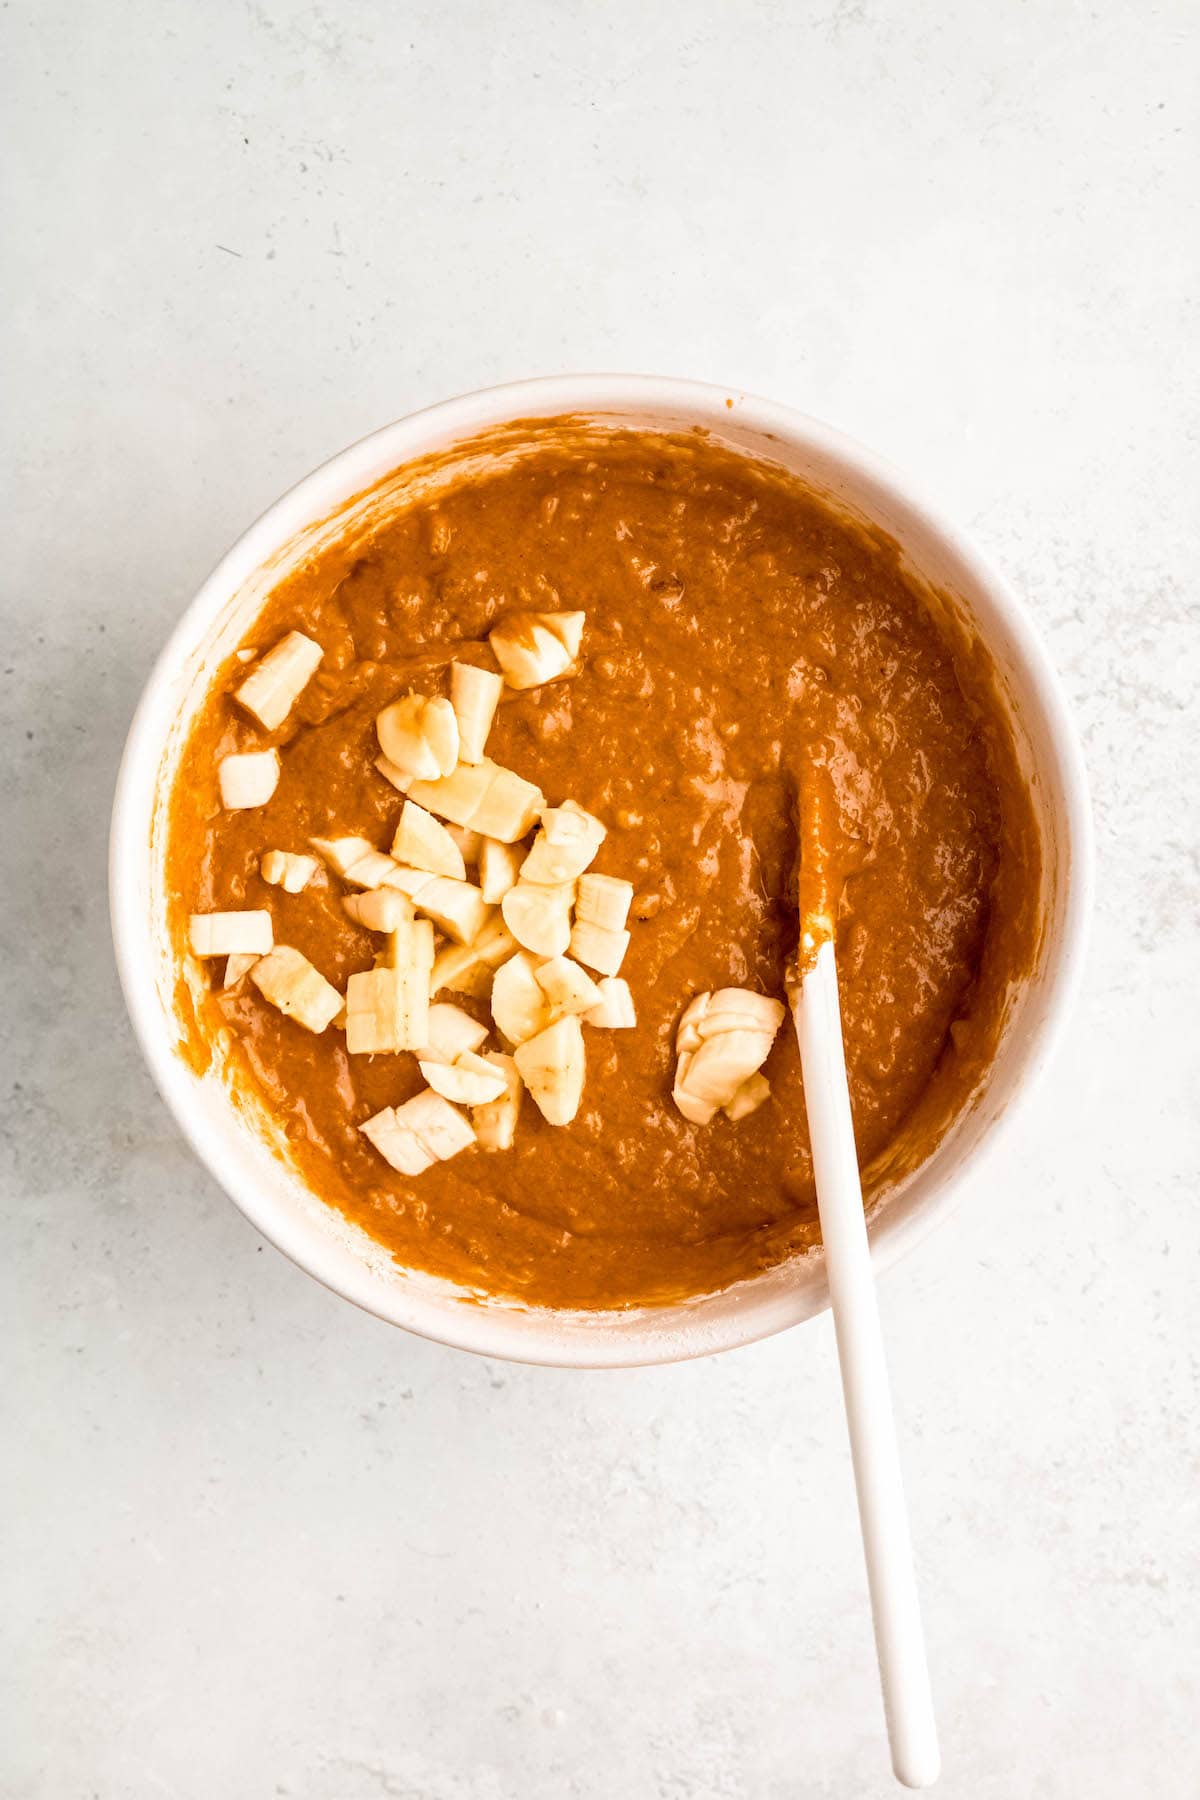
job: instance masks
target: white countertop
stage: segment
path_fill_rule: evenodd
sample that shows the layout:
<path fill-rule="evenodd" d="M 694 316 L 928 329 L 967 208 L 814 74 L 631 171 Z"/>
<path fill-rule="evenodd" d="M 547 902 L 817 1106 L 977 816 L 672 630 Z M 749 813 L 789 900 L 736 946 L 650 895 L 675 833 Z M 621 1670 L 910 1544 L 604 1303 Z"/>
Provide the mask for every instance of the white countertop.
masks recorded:
<path fill-rule="evenodd" d="M 135 697 L 169 625 L 225 545 L 287 484 L 368 428 L 449 393 L 519 375 L 586 367 L 690 374 L 777 396 L 842 426 L 908 469 L 1017 581 L 1047 636 L 1078 711 L 1095 789 L 1101 892 L 1085 999 L 1046 1087 L 961 1214 L 882 1284 L 951 1800 L 1185 1800 L 1200 1788 L 1198 873 L 1198 525 L 1196 8 L 993 0 L 946 8 L 847 0 L 810 4 L 418 5 L 49 0 L 4 14 L 10 296 L 17 320 L 5 411 L 3 912 L 5 1412 L 2 1794 L 20 1800 L 383 1800 L 858 1800 L 890 1791 L 829 1320 L 747 1351 L 676 1369 L 592 1376 L 491 1365 L 409 1338 L 351 1310 L 264 1246 L 188 1153 L 144 1074 L 120 1005 L 107 938 L 103 854 L 114 765 Z"/>

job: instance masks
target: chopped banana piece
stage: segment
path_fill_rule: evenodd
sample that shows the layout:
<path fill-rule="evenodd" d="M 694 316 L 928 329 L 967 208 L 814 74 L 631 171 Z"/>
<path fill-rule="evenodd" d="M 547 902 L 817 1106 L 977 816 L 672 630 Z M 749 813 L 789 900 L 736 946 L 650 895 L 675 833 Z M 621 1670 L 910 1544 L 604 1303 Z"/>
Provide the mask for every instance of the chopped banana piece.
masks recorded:
<path fill-rule="evenodd" d="M 438 1002 L 429 1006 L 427 1040 L 418 1053 L 421 1058 L 427 1061 L 451 1064 L 466 1053 L 478 1052 L 488 1035 L 488 1027 L 478 1022 L 462 1008 L 447 1002 Z"/>
<path fill-rule="evenodd" d="M 523 872 L 525 880 L 548 885 L 574 881 L 589 867 L 606 835 L 605 825 L 572 802 L 567 800 L 561 807 L 548 809 L 541 814 L 541 825 L 528 856 Z"/>
<path fill-rule="evenodd" d="M 343 997 L 299 951 L 287 946 L 276 946 L 250 970 L 250 978 L 266 1000 L 315 1035 L 323 1032 L 342 1008 Z"/>
<path fill-rule="evenodd" d="M 673 1094 L 679 1110 L 691 1121 L 705 1125 L 724 1107 L 732 1118 L 746 1117 L 767 1095 L 757 1084 L 757 1072 L 765 1061 L 786 1011 L 781 1001 L 745 989 L 729 988 L 695 996 L 685 1009 L 676 1032 L 678 1059 Z"/>
<path fill-rule="evenodd" d="M 359 1129 L 383 1158 L 399 1173 L 411 1177 L 420 1175 L 433 1166 L 437 1158 L 424 1148 L 411 1130 L 398 1119 L 396 1109 L 387 1108 L 361 1125 Z"/>
<path fill-rule="evenodd" d="M 781 1002 L 746 989 L 730 988 L 697 994 L 685 1009 L 676 1032 L 676 1048 L 680 1051 L 697 1051 L 705 1039 L 735 1028 L 776 1032 L 785 1013 Z"/>
<path fill-rule="evenodd" d="M 743 1082 L 761 1066 L 771 1048 L 773 1033 L 735 1028 L 704 1041 L 698 1051 L 685 1054 L 687 1069 L 680 1077 L 680 1083 L 694 1099 L 717 1109 L 729 1103 Z"/>
<path fill-rule="evenodd" d="M 483 837 L 481 833 L 462 826 L 448 823 L 445 828 L 462 855 L 466 867 L 470 868 L 478 864 Z"/>
<path fill-rule="evenodd" d="M 475 1133 L 470 1123 L 455 1107 L 427 1087 L 394 1111 L 397 1121 L 411 1131 L 425 1150 L 437 1160 L 446 1160 L 475 1143 Z"/>
<path fill-rule="evenodd" d="M 686 1053 L 679 1058 L 673 1090 L 673 1099 L 678 1110 L 690 1122 L 700 1125 L 709 1125 L 719 1109 L 714 1105 L 702 1102 L 693 1097 L 684 1085 L 688 1068 L 693 1058 L 693 1053 Z"/>
<path fill-rule="evenodd" d="M 351 976 L 347 988 L 347 1051 L 351 1054 L 376 1054 L 422 1049 L 429 1036 L 430 989 L 434 950 L 434 933 L 429 920 L 403 919 L 389 935 L 380 966 Z"/>
<path fill-rule="evenodd" d="M 458 723 L 460 760 L 475 765 L 484 759 L 486 743 L 504 684 L 500 676 L 472 665 L 454 661 L 450 667 L 451 701 Z"/>
<path fill-rule="evenodd" d="M 246 909 L 192 914 L 189 921 L 189 942 L 192 953 L 201 958 L 239 954 L 259 956 L 268 953 L 273 947 L 272 917 L 269 911 Z"/>
<path fill-rule="evenodd" d="M 281 886 L 286 893 L 295 894 L 302 892 L 318 871 L 320 865 L 314 857 L 273 850 L 265 853 L 260 861 L 260 875 L 267 884 Z"/>
<path fill-rule="evenodd" d="M 737 1122 L 753 1113 L 770 1097 L 771 1089 L 769 1081 L 757 1071 L 745 1080 L 722 1109 L 726 1116 L 733 1122 Z"/>
<path fill-rule="evenodd" d="M 535 959 L 522 949 L 511 957 L 496 970 L 491 993 L 491 1010 L 497 1029 L 511 1044 L 519 1045 L 541 1032 L 552 1022 L 553 1013 L 537 979 Z"/>
<path fill-rule="evenodd" d="M 728 988 L 713 992 L 708 998 L 708 1006 L 694 1022 L 696 1034 L 700 1042 L 731 1029 L 766 1030 L 774 1037 L 786 1014 L 786 1009 L 779 1000 L 743 988 Z"/>
<path fill-rule="evenodd" d="M 516 842 L 531 829 L 546 802 L 540 790 L 511 771 L 485 759 L 475 766 L 461 762 L 451 775 L 441 780 L 415 782 L 410 791 L 412 800 L 438 816 L 507 843 Z"/>
<path fill-rule="evenodd" d="M 586 614 L 582 612 L 546 613 L 518 611 L 507 615 L 490 632 L 489 641 L 507 684 L 514 689 L 523 690 L 551 681 L 570 671 L 578 653 Z"/>
<path fill-rule="evenodd" d="M 610 930 L 577 918 L 572 930 L 569 943 L 570 951 L 576 959 L 602 975 L 615 976 L 619 971 L 630 941 L 630 933 L 627 929 Z"/>
<path fill-rule="evenodd" d="M 394 881 L 398 866 L 391 857 L 380 851 L 372 849 L 346 870 L 344 880 L 365 889 L 376 889 L 382 886 L 396 885 Z"/>
<path fill-rule="evenodd" d="M 461 852 L 445 826 L 424 809 L 410 799 L 406 799 L 390 853 L 398 863 L 461 880 L 465 878 L 466 866 Z"/>
<path fill-rule="evenodd" d="M 599 981 L 600 1003 L 583 1014 L 584 1022 L 596 1027 L 611 1029 L 628 1029 L 636 1027 L 636 1011 L 628 983 L 620 977 L 607 977 Z"/>
<path fill-rule="evenodd" d="M 465 945 L 473 943 L 493 917 L 493 909 L 487 906 L 479 889 L 467 881 L 394 866 L 385 884 L 408 894 L 417 910 L 424 913 L 456 944 Z"/>
<path fill-rule="evenodd" d="M 381 755 L 375 759 L 374 766 L 389 782 L 403 794 L 407 794 L 416 781 L 416 777 L 409 774 L 390 761 L 386 756 Z"/>
<path fill-rule="evenodd" d="M 355 923 L 371 931 L 390 933 L 415 916 L 412 901 L 407 895 L 391 887 L 380 887 L 366 892 L 343 896 L 342 904 L 347 916 Z"/>
<path fill-rule="evenodd" d="M 458 762 L 459 738 L 457 718 L 449 700 L 412 693 L 383 710 L 376 718 L 376 730 L 381 749 L 388 762 L 422 780 L 432 780 L 451 775 Z"/>
<path fill-rule="evenodd" d="M 470 820 L 471 825 L 488 837 L 507 843 L 515 843 L 531 830 L 545 802 L 544 796 L 536 786 L 507 768 L 492 764 L 492 777 L 481 802 L 475 809 Z"/>
<path fill-rule="evenodd" d="M 471 945 L 447 947 L 438 956 L 434 966 L 432 992 L 444 989 L 465 993 L 475 997 L 486 997 L 491 990 L 493 970 L 517 950 L 516 942 L 500 917 L 494 917 Z"/>
<path fill-rule="evenodd" d="M 496 1099 L 473 1108 L 472 1119 L 480 1149 L 491 1152 L 512 1148 L 520 1110 L 523 1085 L 514 1057 L 498 1052 L 485 1052 L 483 1060 L 494 1067 L 504 1078 L 505 1086 L 503 1093 Z"/>
<path fill-rule="evenodd" d="M 231 810 L 251 809 L 264 805 L 272 798 L 280 778 L 281 766 L 279 753 L 275 748 L 263 751 L 233 753 L 222 758 L 218 764 L 218 782 L 222 805 Z"/>
<path fill-rule="evenodd" d="M 482 803 L 496 766 L 486 760 L 477 765 L 460 763 L 453 773 L 443 779 L 413 782 L 409 790 L 412 798 L 425 809 L 454 824 L 472 827 L 474 814 Z"/>
<path fill-rule="evenodd" d="M 380 851 L 365 838 L 352 836 L 337 839 L 310 838 L 310 844 L 336 873 L 344 880 L 365 889 L 375 889 L 385 885 L 393 885 L 392 878 L 397 867 L 392 858 Z"/>
<path fill-rule="evenodd" d="M 259 959 L 257 954 L 245 953 L 230 954 L 227 960 L 222 983 L 223 989 L 228 990 L 237 985 L 246 975 Z"/>
<path fill-rule="evenodd" d="M 516 883 L 525 854 L 522 848 L 490 838 L 481 838 L 478 867 L 481 888 L 485 901 L 497 905 Z"/>
<path fill-rule="evenodd" d="M 383 967 L 352 974 L 348 981 L 346 999 L 346 1049 L 351 1054 L 394 1053 L 415 1047 L 410 1041 L 406 1008 L 408 983 L 404 972 L 399 968 Z"/>
<path fill-rule="evenodd" d="M 385 885 L 407 896 L 413 901 L 438 878 L 428 871 L 404 866 L 396 863 L 389 858 L 390 868 Z"/>
<path fill-rule="evenodd" d="M 235 698 L 267 731 L 274 731 L 283 723 L 295 702 L 322 660 L 323 651 L 320 645 L 298 631 L 292 631 L 277 643 L 251 671 L 235 692 Z"/>
<path fill-rule="evenodd" d="M 429 1014 L 432 989 L 432 971 L 435 958 L 435 935 L 433 926 L 429 919 L 406 918 L 387 937 L 381 960 L 385 966 L 402 970 L 406 979 L 407 1034 L 412 1040 L 405 1048 L 417 1049 L 423 1046 L 429 1034 Z"/>
<path fill-rule="evenodd" d="M 369 840 L 357 835 L 332 839 L 314 837 L 309 840 L 311 845 L 333 870 L 338 875 L 345 878 L 352 867 L 365 858 L 379 853 Z"/>
<path fill-rule="evenodd" d="M 466 1052 L 454 1065 L 424 1059 L 419 1062 L 419 1068 L 432 1089 L 451 1102 L 474 1107 L 496 1100 L 504 1093 L 507 1085 L 504 1075 L 474 1053 Z"/>
<path fill-rule="evenodd" d="M 558 1126 L 569 1124 L 576 1117 L 582 1094 L 586 1062 L 581 1026 L 577 1015 L 569 1014 L 556 1021 L 538 1035 L 519 1045 L 513 1053 L 517 1067 L 547 1123 Z"/>
<path fill-rule="evenodd" d="M 438 875 L 419 893 L 414 902 L 419 911 L 423 911 L 454 944 L 470 945 L 478 938 L 493 916 L 493 909 L 486 904 L 479 889 L 470 883 Z"/>
<path fill-rule="evenodd" d="M 438 953 L 433 970 L 432 989 L 434 993 L 445 990 L 459 993 L 472 998 L 486 999 L 490 994 L 494 970 L 475 956 L 471 946 L 448 946 Z"/>
<path fill-rule="evenodd" d="M 602 990 L 581 966 L 564 956 L 557 955 L 542 963 L 535 970 L 536 980 L 556 1016 L 566 1013 L 585 1014 L 602 1003 Z"/>
<path fill-rule="evenodd" d="M 704 992 L 695 996 L 686 1006 L 677 1028 L 675 1042 L 677 1054 L 692 1053 L 699 1049 L 701 1041 L 698 1028 L 700 1020 L 705 1016 L 712 1000 L 712 992 Z"/>
<path fill-rule="evenodd" d="M 581 876 L 578 885 L 576 908 L 576 919 L 610 931 L 619 931 L 625 927 L 634 893 L 633 883 L 622 879 L 589 872 Z"/>
<path fill-rule="evenodd" d="M 555 957 L 566 951 L 571 940 L 571 910 L 574 900 L 574 883 L 555 886 L 534 885 L 522 879 L 504 895 L 500 910 L 509 929 L 522 947 L 540 956 Z"/>

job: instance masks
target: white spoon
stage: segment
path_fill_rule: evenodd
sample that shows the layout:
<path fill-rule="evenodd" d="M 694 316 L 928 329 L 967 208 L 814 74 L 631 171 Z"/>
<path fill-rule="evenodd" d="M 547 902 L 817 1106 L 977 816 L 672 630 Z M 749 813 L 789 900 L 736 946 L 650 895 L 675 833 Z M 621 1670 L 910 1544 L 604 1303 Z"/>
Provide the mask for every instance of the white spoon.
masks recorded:
<path fill-rule="evenodd" d="M 818 920 L 814 931 L 809 919 L 803 923 L 804 969 L 792 991 L 792 1009 L 798 1037 L 820 1220 L 836 1334 L 892 1766 L 897 1780 L 909 1788 L 926 1788 L 938 1780 L 940 1759 L 886 1365 L 870 1258 L 845 1063 L 834 946 L 827 920 Z"/>

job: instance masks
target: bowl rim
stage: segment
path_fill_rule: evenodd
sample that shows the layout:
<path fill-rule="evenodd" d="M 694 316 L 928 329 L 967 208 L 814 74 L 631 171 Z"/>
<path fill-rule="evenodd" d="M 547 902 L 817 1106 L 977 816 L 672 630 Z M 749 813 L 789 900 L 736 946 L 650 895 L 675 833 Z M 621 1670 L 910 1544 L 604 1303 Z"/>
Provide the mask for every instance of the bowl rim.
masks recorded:
<path fill-rule="evenodd" d="M 132 719 L 116 780 L 109 847 L 110 916 L 119 978 L 135 1035 L 159 1092 L 202 1164 L 263 1236 L 322 1284 L 377 1317 L 447 1346 L 512 1361 L 581 1368 L 624 1367 L 680 1361 L 749 1344 L 824 1311 L 829 1301 L 823 1274 L 804 1291 L 774 1292 L 755 1304 L 756 1280 L 740 1284 L 745 1302 L 714 1323 L 689 1316 L 688 1305 L 582 1313 L 464 1304 L 387 1281 L 363 1262 L 360 1275 L 323 1266 L 308 1237 L 261 1197 L 249 1166 L 222 1141 L 203 1132 L 192 1103 L 192 1075 L 177 1052 L 177 1036 L 157 989 L 137 874 L 149 843 L 164 696 L 186 656 L 247 577 L 301 530 L 430 447 L 464 440 L 493 426 L 528 417 L 679 412 L 782 440 L 840 464 L 945 546 L 999 613 L 1044 721 L 1059 778 L 1069 879 L 1041 990 L 1041 1011 L 1021 1052 L 1021 1079 L 1006 1103 L 909 1217 L 871 1243 L 877 1274 L 918 1243 L 961 1204 L 967 1182 L 1006 1140 L 1056 1052 L 1083 978 L 1094 878 L 1092 821 L 1083 753 L 1060 680 L 1032 617 L 1013 587 L 906 476 L 854 439 L 795 408 L 730 387 L 676 377 L 582 373 L 534 377 L 467 392 L 400 417 L 332 455 L 282 494 L 245 530 L 211 571 L 181 615 L 152 667 Z"/>

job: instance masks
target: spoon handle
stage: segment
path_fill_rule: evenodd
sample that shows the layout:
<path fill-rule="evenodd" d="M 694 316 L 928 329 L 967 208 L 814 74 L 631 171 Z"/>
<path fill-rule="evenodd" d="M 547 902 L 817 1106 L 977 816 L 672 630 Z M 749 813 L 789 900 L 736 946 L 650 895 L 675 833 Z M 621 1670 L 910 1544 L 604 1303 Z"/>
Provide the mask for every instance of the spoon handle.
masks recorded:
<path fill-rule="evenodd" d="M 834 946 L 826 939 L 800 984 L 794 1015 L 799 1043 L 820 1218 L 841 1372 L 892 1765 L 896 1778 L 911 1789 L 931 1786 L 939 1776 L 940 1760 L 889 1385 L 869 1249 L 845 1064 Z"/>

